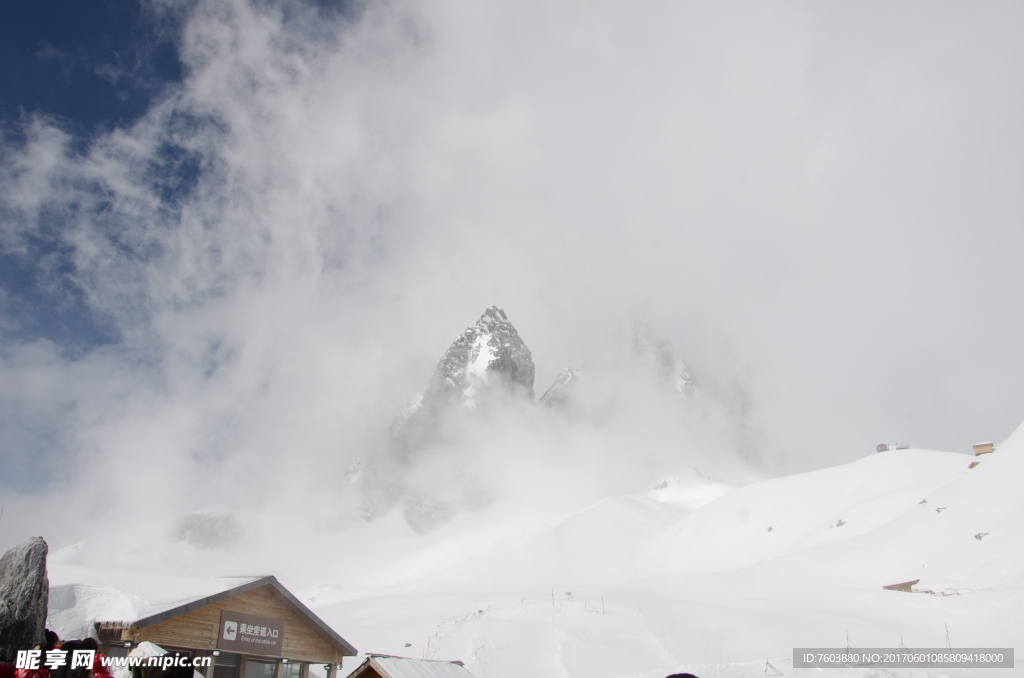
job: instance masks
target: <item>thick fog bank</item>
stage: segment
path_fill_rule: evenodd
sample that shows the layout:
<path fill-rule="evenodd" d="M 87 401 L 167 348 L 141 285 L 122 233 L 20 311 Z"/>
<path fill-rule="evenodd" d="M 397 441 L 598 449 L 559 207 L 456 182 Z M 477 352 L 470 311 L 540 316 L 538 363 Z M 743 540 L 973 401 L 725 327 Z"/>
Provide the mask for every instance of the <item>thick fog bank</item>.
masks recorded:
<path fill-rule="evenodd" d="M 790 6 L 567 3 L 381 2 L 336 15 L 302 2 L 248 2 L 154 3 L 152 12 L 186 12 L 178 42 L 185 73 L 137 123 L 82 141 L 60 120 L 27 115 L 16 134 L 2 130 L 0 247 L 6 261 L 50 292 L 51 305 L 26 310 L 18 284 L 6 282 L 0 300 L 0 473 L 5 505 L 0 547 L 42 532 L 57 550 L 102 532 L 115 540 L 87 560 L 220 563 L 232 567 L 248 545 L 288 528 L 308 543 L 349 529 L 363 502 L 348 479 L 386 446 L 394 418 L 429 378 L 445 348 L 490 304 L 504 307 L 532 353 L 538 397 L 570 366 L 591 377 L 590 401 L 565 422 L 532 402 L 456 425 L 460 435 L 402 482 L 495 518 L 502 506 L 563 506 L 645 489 L 667 475 L 723 464 L 737 480 L 851 462 L 884 441 L 965 452 L 973 441 L 1004 438 L 1021 419 L 1022 327 L 1018 312 L 1022 154 L 1019 8 L 1013 5 Z M 610 359 L 639 323 L 653 328 L 683 359 L 706 404 L 681 414 L 672 399 Z M 61 333 L 38 320 L 74 307 Z"/>

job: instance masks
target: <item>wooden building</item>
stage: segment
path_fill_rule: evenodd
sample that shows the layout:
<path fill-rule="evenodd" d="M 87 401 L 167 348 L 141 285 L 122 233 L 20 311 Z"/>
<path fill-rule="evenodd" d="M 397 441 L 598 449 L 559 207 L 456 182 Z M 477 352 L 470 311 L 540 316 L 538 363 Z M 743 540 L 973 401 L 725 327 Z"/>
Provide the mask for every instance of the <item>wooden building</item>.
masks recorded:
<path fill-rule="evenodd" d="M 375 654 L 367 655 L 364 662 L 351 673 L 347 678 L 473 678 L 472 674 L 468 671 L 460 661 L 450 661 L 426 660 Z"/>
<path fill-rule="evenodd" d="M 921 579 L 914 579 L 916 580 L 883 586 L 882 589 L 889 590 L 907 592 L 913 592 L 913 586 L 919 583 Z"/>
<path fill-rule="evenodd" d="M 321 665 L 329 678 L 333 678 L 346 656 L 356 656 L 357 650 L 314 614 L 272 576 L 253 579 L 206 597 L 182 601 L 166 609 L 139 619 L 125 620 L 96 620 L 95 626 L 100 642 L 107 647 L 112 655 L 125 654 L 136 644 L 149 641 L 165 649 L 197 657 L 211 657 L 212 669 L 197 669 L 208 678 L 309 678 L 309 665 Z"/>
<path fill-rule="evenodd" d="M 990 442 L 984 442 L 973 445 L 973 449 L 975 456 L 990 453 L 994 451 L 994 444 Z"/>

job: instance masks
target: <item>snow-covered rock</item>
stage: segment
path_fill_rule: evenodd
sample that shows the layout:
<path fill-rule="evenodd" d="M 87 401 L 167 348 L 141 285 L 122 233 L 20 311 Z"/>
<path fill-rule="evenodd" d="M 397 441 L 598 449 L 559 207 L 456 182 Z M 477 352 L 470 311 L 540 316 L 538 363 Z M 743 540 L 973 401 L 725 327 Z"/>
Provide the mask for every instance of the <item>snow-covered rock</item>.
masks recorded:
<path fill-rule="evenodd" d="M 582 368 L 575 368 L 570 366 L 565 368 L 557 375 L 555 380 L 539 399 L 539 403 L 547 407 L 555 407 L 564 403 L 569 399 L 570 395 L 578 383 Z"/>
<path fill-rule="evenodd" d="M 503 310 L 491 305 L 474 324 L 463 331 L 451 344 L 439 362 L 426 388 L 413 396 L 408 404 L 396 418 L 390 431 L 406 456 L 415 447 L 434 438 L 439 417 L 452 407 L 474 410 L 482 406 L 492 397 L 514 396 L 532 400 L 535 370 L 531 352 Z"/>
<path fill-rule="evenodd" d="M 484 311 L 478 320 L 455 338 L 442 357 L 424 390 L 414 395 L 392 424 L 389 448 L 361 463 L 351 477 L 358 480 L 361 496 L 359 512 L 364 519 L 373 520 L 382 516 L 400 503 L 405 521 L 415 531 L 422 534 L 449 520 L 461 510 L 486 503 L 471 471 L 472 459 L 448 460 L 447 464 L 457 466 L 459 471 L 446 475 L 446 487 L 425 489 L 410 481 L 418 466 L 437 466 L 436 450 L 446 446 L 459 447 L 466 429 L 480 414 L 506 402 L 533 403 L 535 369 L 530 350 L 502 309 L 492 306 Z"/>
<path fill-rule="evenodd" d="M 483 313 L 476 323 L 465 330 L 453 341 L 439 362 L 426 389 L 414 396 L 398 419 L 406 419 L 424 409 L 457 403 L 469 409 L 475 409 L 486 396 L 487 392 L 500 388 L 532 398 L 535 371 L 531 353 L 502 309 L 492 306 Z"/>

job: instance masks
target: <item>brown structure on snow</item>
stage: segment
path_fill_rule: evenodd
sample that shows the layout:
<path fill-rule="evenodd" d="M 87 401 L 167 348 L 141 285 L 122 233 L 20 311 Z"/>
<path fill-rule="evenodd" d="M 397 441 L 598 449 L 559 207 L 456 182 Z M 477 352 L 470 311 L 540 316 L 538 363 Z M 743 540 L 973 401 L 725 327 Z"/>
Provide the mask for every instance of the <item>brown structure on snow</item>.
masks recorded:
<path fill-rule="evenodd" d="M 912 592 L 912 587 L 920 582 L 920 578 L 915 580 L 896 584 L 883 586 L 883 589 L 897 591 L 908 592 Z"/>
<path fill-rule="evenodd" d="M 123 655 L 134 645 L 147 640 L 167 650 L 197 657 L 212 656 L 212 669 L 199 669 L 208 678 L 309 678 L 309 664 L 327 665 L 327 678 L 333 678 L 346 656 L 355 656 L 358 651 L 321 620 L 273 577 L 269 576 L 256 579 L 213 595 L 183 603 L 165 611 L 138 620 L 96 621 L 100 641 L 110 648 L 112 655 Z"/>
<path fill-rule="evenodd" d="M 978 443 L 973 446 L 974 453 L 976 456 L 993 452 L 995 448 L 992 442 L 984 442 L 982 443 Z"/>
<path fill-rule="evenodd" d="M 893 450 L 902 450 L 909 449 L 911 445 L 904 443 L 883 443 L 876 446 L 876 452 L 880 453 L 883 452 Z"/>

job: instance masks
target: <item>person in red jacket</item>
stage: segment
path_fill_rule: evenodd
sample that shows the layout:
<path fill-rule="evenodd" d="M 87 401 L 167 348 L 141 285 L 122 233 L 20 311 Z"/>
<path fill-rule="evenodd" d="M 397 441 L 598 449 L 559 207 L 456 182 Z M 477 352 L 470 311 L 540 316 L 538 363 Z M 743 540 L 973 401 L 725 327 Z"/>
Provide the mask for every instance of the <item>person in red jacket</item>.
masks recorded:
<path fill-rule="evenodd" d="M 42 651 L 42 659 L 45 660 L 47 653 L 55 650 L 60 647 L 60 639 L 56 633 L 46 628 L 45 633 L 45 641 L 43 645 L 37 645 L 32 649 Z M 14 678 L 49 678 L 50 674 L 49 670 L 40 662 L 40 667 L 36 669 L 16 668 L 14 672 Z"/>
<path fill-rule="evenodd" d="M 113 678 L 111 673 L 109 667 L 104 664 L 105 655 L 101 653 L 99 643 L 94 639 L 88 638 L 81 641 L 81 649 L 94 651 L 95 653 L 92 669 L 94 678 Z"/>

